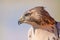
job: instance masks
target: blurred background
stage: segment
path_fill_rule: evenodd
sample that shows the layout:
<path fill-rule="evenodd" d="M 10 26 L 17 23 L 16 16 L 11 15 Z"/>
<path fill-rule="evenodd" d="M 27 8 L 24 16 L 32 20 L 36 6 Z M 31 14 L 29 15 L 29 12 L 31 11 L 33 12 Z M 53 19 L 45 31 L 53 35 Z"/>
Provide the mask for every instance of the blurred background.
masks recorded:
<path fill-rule="evenodd" d="M 27 37 L 28 33 L 27 35 L 29 29 L 31 26 L 32 25 L 24 24 L 18 25 L 18 20 L 20 16 L 24 14 L 25 11 L 34 7 L 39 6 L 44 6 L 45 8 L 55 20 L 59 22 L 60 20 L 60 0 L 0 0 L 0 40 L 28 40 L 28 35 Z"/>

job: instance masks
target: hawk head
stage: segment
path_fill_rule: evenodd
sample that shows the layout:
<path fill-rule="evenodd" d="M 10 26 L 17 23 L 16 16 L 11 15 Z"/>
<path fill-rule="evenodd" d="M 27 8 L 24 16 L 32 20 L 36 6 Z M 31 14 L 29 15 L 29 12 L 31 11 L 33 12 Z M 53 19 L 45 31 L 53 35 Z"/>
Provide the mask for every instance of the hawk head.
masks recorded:
<path fill-rule="evenodd" d="M 46 24 L 51 25 L 49 24 L 53 25 L 55 22 L 55 21 L 44 8 L 45 7 L 39 6 L 37 7 L 35 7 L 25 12 L 26 13 L 22 16 L 20 18 L 18 22 L 18 24 L 27 23 L 27 24 L 31 24 L 32 26 L 37 25 L 48 25 Z"/>

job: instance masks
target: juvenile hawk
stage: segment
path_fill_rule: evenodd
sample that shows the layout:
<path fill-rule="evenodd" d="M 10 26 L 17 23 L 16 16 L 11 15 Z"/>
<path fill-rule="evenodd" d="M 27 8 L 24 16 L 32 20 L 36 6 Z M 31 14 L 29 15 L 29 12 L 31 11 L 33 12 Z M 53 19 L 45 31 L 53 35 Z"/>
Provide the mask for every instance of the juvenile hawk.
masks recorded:
<path fill-rule="evenodd" d="M 37 7 L 35 7 L 31 9 L 26 12 L 25 13 L 23 16 L 21 16 L 18 22 L 18 24 L 26 23 L 31 25 L 33 26 L 29 29 L 28 34 L 28 40 L 60 40 L 58 39 L 59 37 L 59 32 L 60 26 L 59 28 L 60 24 L 60 23 L 56 22 L 49 14 L 44 8 L 45 7 L 39 6 Z"/>

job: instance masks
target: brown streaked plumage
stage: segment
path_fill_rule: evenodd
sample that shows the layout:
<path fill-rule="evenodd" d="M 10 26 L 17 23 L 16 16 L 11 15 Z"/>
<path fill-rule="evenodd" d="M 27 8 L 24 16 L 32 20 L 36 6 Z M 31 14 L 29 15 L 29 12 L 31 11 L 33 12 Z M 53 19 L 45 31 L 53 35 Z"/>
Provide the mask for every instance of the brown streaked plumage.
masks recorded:
<path fill-rule="evenodd" d="M 48 40 L 48 39 L 51 40 L 57 40 L 58 39 L 58 35 L 56 26 L 56 22 L 49 14 L 44 8 L 45 7 L 39 6 L 37 7 L 35 7 L 31 9 L 26 12 L 25 13 L 19 20 L 19 24 L 21 22 L 22 23 L 26 23 L 32 25 L 32 29 L 29 30 L 29 32 L 28 36 L 29 36 L 28 40 Z M 44 38 L 45 39 L 43 39 L 43 38 Z M 54 38 L 55 39 L 53 39 L 53 38 Z"/>

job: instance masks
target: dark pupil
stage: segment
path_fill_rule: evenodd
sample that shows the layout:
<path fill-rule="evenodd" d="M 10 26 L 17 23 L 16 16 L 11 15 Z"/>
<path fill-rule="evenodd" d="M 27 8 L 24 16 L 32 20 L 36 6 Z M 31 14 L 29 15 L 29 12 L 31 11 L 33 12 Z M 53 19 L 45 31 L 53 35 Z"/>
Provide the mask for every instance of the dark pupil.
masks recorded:
<path fill-rule="evenodd" d="M 27 13 L 26 15 L 25 13 L 25 16 L 29 16 L 30 14 L 31 13 Z"/>

